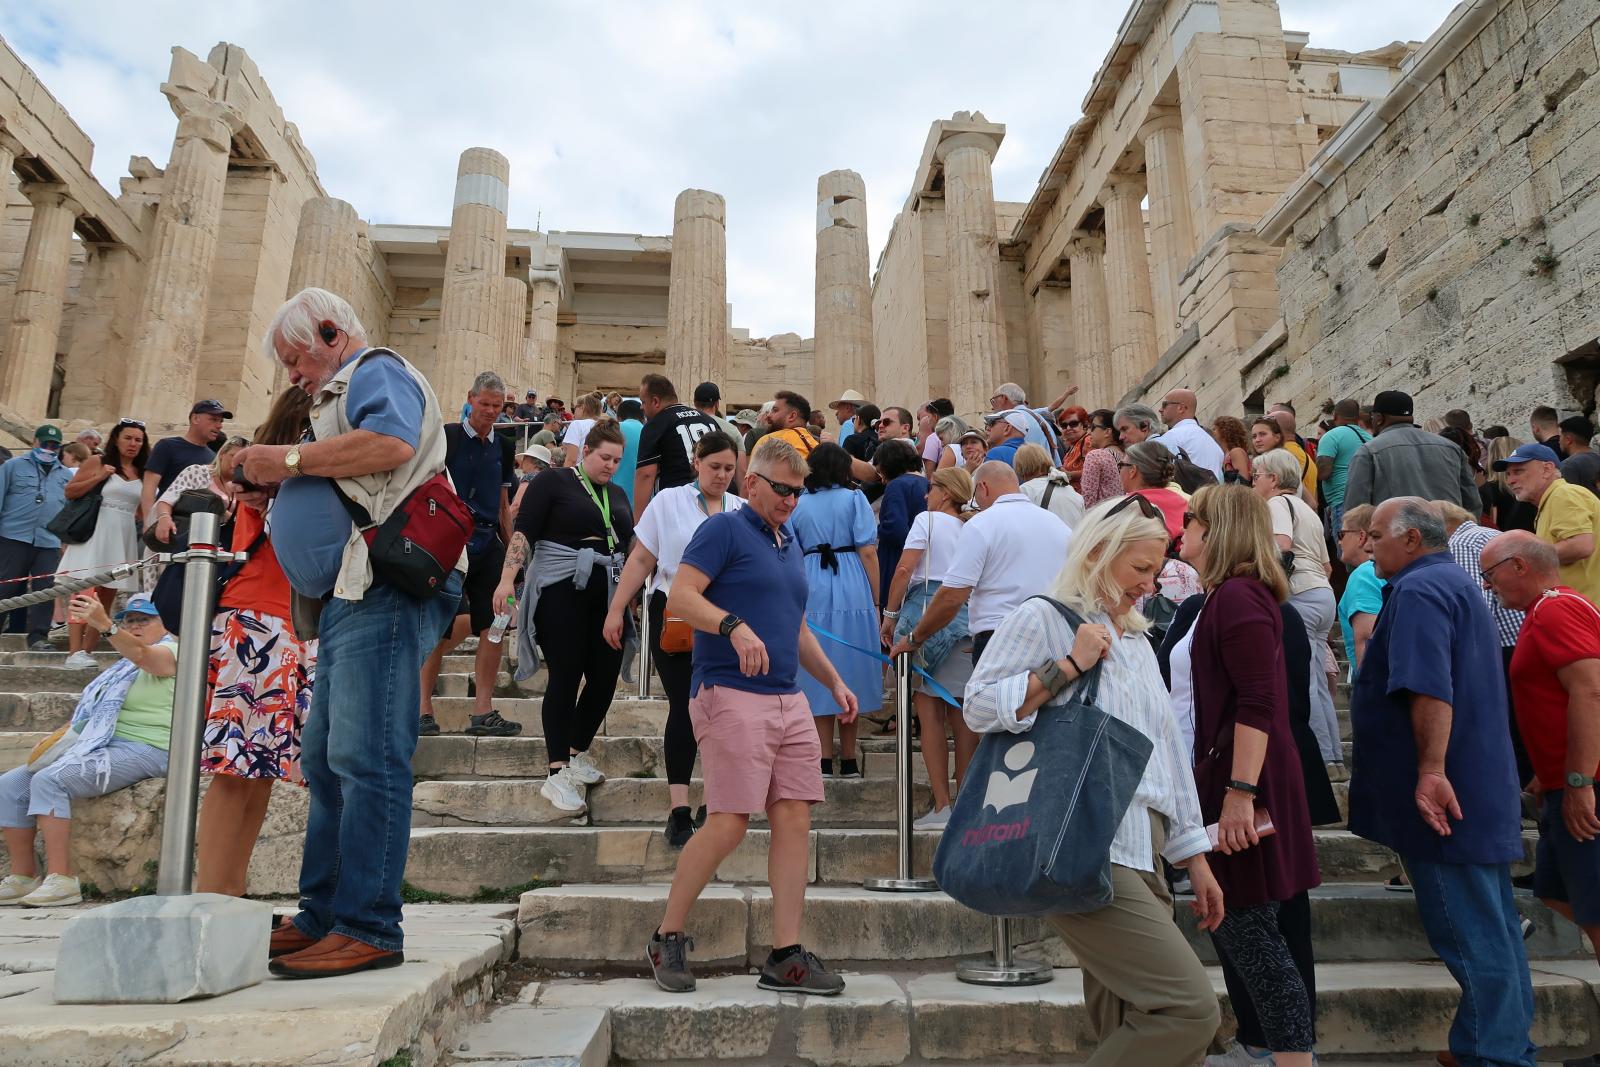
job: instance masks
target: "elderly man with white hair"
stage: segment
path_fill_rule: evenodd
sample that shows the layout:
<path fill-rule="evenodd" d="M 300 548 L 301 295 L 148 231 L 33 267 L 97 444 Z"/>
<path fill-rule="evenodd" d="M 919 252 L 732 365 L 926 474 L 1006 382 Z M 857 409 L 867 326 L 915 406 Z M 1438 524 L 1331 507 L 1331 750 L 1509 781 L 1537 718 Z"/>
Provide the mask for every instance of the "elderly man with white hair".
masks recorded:
<path fill-rule="evenodd" d="M 1052 409 L 1035 409 L 1028 404 L 1025 391 L 1016 383 L 1007 382 L 997 386 L 990 400 L 992 412 L 985 420 L 991 423 L 997 418 L 1013 410 L 1021 412 L 1025 417 L 1026 427 L 1023 432 L 1023 443 L 1039 444 L 1051 455 L 1053 463 L 1059 464 L 1061 457 L 1061 449 L 1056 434 Z M 1069 390 L 1061 399 L 1063 403 L 1073 390 Z"/>
<path fill-rule="evenodd" d="M 300 912 L 271 933 L 271 972 L 291 978 L 328 977 L 403 963 L 400 889 L 410 838 L 413 757 L 418 737 L 421 665 L 456 610 L 465 568 L 464 551 L 432 597 L 420 598 L 373 569 L 355 512 L 380 525 L 417 490 L 446 467 L 446 441 L 440 403 L 422 374 L 395 351 L 369 346 L 363 327 L 344 298 L 310 287 L 288 299 L 265 331 L 264 350 L 287 369 L 289 383 L 312 396 L 310 440 L 289 446 L 253 445 L 236 456 L 246 480 L 258 488 L 242 494 L 242 501 L 263 511 L 275 493 L 270 518 L 273 548 L 291 586 L 295 633 L 321 639 L 311 713 L 302 736 L 302 770 L 311 794 L 300 881 Z"/>

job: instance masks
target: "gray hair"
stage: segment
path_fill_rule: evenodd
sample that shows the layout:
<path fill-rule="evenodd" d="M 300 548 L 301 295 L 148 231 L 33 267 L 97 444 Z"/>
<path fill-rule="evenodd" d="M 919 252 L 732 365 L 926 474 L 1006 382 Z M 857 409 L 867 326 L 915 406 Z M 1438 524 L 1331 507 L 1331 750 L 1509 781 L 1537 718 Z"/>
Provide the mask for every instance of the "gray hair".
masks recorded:
<path fill-rule="evenodd" d="M 1126 454 L 1145 486 L 1152 488 L 1164 487 L 1176 478 L 1176 469 L 1172 454 L 1164 444 L 1154 441 L 1145 441 L 1128 446 Z"/>
<path fill-rule="evenodd" d="M 102 432 L 95 428 L 90 427 L 82 430 L 77 434 L 75 440 L 79 441 L 83 441 L 91 439 L 97 444 L 101 443 L 105 440 Z"/>
<path fill-rule="evenodd" d="M 351 344 L 365 346 L 368 334 L 350 304 L 340 296 L 320 288 L 311 287 L 302 290 L 287 300 L 274 315 L 263 337 L 263 353 L 277 362 L 279 342 L 303 349 L 310 349 L 318 339 L 318 331 L 323 323 L 328 323 L 344 334 Z"/>
<path fill-rule="evenodd" d="M 1113 423 L 1124 420 L 1143 426 L 1152 434 L 1158 434 L 1164 431 L 1164 426 L 1157 412 L 1148 406 L 1141 404 L 1130 404 L 1116 410 L 1113 417 Z"/>
<path fill-rule="evenodd" d="M 1517 558 L 1523 560 L 1534 573 L 1549 577 L 1558 576 L 1561 564 L 1558 552 L 1553 544 L 1534 537 L 1516 537 L 1505 541 L 1502 559 Z M 1502 541 L 1507 536 L 1503 534 L 1490 541 L 1488 547 Z"/>
<path fill-rule="evenodd" d="M 1255 459 L 1254 464 L 1256 468 L 1274 476 L 1280 489 L 1289 493 L 1297 493 L 1301 485 L 1301 466 L 1295 456 L 1283 448 L 1273 448 Z"/>
<path fill-rule="evenodd" d="M 473 396 L 487 392 L 495 392 L 503 395 L 507 393 L 507 387 L 502 377 L 493 371 L 485 371 L 477 374 L 470 391 Z"/>
<path fill-rule="evenodd" d="M 1024 405 L 1026 401 L 1026 393 L 1019 384 L 1007 382 L 996 387 L 994 394 L 1004 396 L 1015 405 Z"/>
<path fill-rule="evenodd" d="M 1448 540 L 1444 519 L 1431 502 L 1419 497 L 1400 497 L 1395 499 L 1399 505 L 1389 523 L 1387 532 L 1390 536 L 1399 537 L 1404 535 L 1405 531 L 1415 529 L 1419 534 L 1423 547 L 1436 550 L 1446 547 Z"/>

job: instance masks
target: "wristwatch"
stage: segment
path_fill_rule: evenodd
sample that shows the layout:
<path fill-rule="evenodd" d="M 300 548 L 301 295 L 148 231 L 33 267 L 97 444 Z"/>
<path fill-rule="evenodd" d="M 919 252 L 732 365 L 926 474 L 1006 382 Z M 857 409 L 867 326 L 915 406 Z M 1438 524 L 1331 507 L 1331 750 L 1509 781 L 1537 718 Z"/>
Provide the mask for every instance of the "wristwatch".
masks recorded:
<path fill-rule="evenodd" d="M 1598 782 L 1596 778 L 1583 775 L 1577 772 L 1571 771 L 1566 773 L 1565 783 L 1568 788 L 1582 788 L 1594 786 Z"/>
<path fill-rule="evenodd" d="M 105 632 L 105 636 L 109 639 L 121 631 L 121 627 L 119 622 L 113 621 L 110 626 Z"/>
<path fill-rule="evenodd" d="M 284 456 L 284 463 L 290 477 L 301 474 L 301 456 L 300 447 L 298 444 L 291 447 Z"/>
<path fill-rule="evenodd" d="M 723 637 L 731 637 L 732 632 L 745 622 L 736 615 L 731 612 L 724 616 L 719 625 L 719 631 Z"/>

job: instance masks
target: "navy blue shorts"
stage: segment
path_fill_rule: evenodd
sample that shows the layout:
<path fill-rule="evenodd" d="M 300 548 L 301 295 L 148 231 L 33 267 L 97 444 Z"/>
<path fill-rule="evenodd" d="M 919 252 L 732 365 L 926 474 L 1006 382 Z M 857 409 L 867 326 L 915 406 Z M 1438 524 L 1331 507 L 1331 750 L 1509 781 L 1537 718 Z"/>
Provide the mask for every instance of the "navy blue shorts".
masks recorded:
<path fill-rule="evenodd" d="M 1532 889 L 1535 897 L 1569 903 L 1579 926 L 1600 926 L 1600 837 L 1583 843 L 1573 838 L 1565 825 L 1561 808 L 1563 792 L 1553 791 L 1544 794 L 1539 826 L 1540 837 L 1537 845 Z"/>

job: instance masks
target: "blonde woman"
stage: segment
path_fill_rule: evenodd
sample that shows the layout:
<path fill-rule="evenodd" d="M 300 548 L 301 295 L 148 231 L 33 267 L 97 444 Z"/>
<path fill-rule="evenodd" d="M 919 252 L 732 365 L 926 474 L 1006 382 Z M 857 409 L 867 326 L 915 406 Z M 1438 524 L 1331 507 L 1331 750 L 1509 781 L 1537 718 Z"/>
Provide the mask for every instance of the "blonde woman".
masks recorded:
<path fill-rule="evenodd" d="M 1083 517 L 1085 510 L 1083 498 L 1072 486 L 1067 473 L 1053 466 L 1049 454 L 1041 445 L 1025 444 L 1017 450 L 1013 464 L 1023 493 L 1036 504 L 1060 518 L 1070 528 L 1075 527 Z"/>
<path fill-rule="evenodd" d="M 948 468 L 936 470 L 927 483 L 927 509 L 913 519 L 887 593 L 880 634 L 883 644 L 890 647 L 911 633 L 931 598 L 941 587 L 961 533 L 964 510 L 973 495 L 972 479 L 964 469 Z M 978 740 L 959 715 L 959 709 L 934 695 L 920 674 L 913 677 L 913 702 L 921 729 L 923 758 L 927 768 L 934 807 L 914 824 L 920 829 L 941 829 L 948 823 L 952 802 L 948 753 L 942 741 L 948 732 L 954 735 L 956 792 L 960 789 Z M 960 697 L 972 672 L 967 610 L 963 604 L 954 619 L 925 643 L 917 660 L 949 694 Z"/>
<path fill-rule="evenodd" d="M 1092 507 L 1074 533 L 1051 594 L 1087 620 L 1074 632 L 1056 609 L 1037 597 L 1024 602 L 993 634 L 967 688 L 964 716 L 975 733 L 1030 731 L 1041 706 L 1063 702 L 1085 673 L 1100 665 L 1097 705 L 1151 738 L 1154 747 L 1142 779 L 1108 851 L 1114 902 L 1098 910 L 1046 918 L 1080 963 L 1089 1018 L 1096 1028 L 1091 1067 L 1125 1064 L 1190 1064 L 1200 1062 L 1219 1025 L 1219 1008 L 1207 974 L 1174 921 L 1169 891 L 1159 869 L 1158 857 L 1188 871 L 1195 895 L 1193 907 L 1202 929 L 1215 930 L 1224 918 L 1223 895 L 1206 861 L 1207 840 L 1191 768 L 1146 631 L 1150 625 L 1133 606 L 1153 590 L 1168 546 L 1168 532 L 1159 510 L 1142 496 L 1132 495 Z"/>
<path fill-rule="evenodd" d="M 589 433 L 603 413 L 603 395 L 597 391 L 580 396 L 574 404 L 574 419 L 567 423 L 561 438 L 566 467 L 575 467 L 586 452 L 584 444 Z"/>

